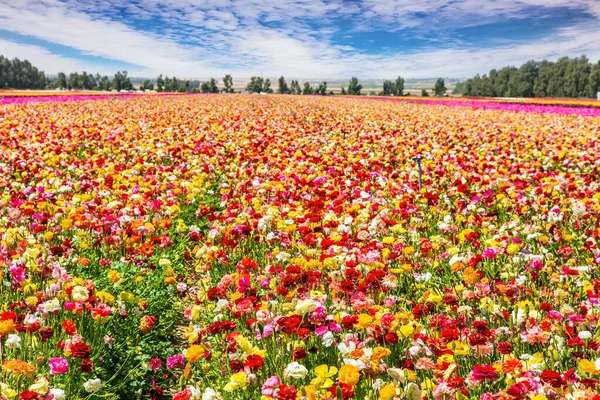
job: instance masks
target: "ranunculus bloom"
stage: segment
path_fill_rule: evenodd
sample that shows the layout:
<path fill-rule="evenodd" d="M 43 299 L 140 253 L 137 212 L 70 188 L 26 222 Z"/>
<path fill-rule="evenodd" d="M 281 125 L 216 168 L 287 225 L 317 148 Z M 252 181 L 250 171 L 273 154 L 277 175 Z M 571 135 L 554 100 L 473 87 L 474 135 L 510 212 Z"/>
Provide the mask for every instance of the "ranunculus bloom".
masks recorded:
<path fill-rule="evenodd" d="M 50 373 L 53 375 L 57 375 L 66 373 L 68 371 L 69 365 L 67 359 L 59 357 L 55 358 L 51 358 L 48 362 L 50 367 Z"/>

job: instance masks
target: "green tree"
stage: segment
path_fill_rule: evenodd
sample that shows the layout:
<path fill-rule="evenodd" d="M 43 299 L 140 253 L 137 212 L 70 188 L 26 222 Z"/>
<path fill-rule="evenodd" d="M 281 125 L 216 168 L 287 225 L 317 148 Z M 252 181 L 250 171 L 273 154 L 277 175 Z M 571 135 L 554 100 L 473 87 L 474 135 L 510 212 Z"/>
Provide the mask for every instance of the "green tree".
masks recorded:
<path fill-rule="evenodd" d="M 140 90 L 146 91 L 147 90 L 151 91 L 154 90 L 154 85 L 150 80 L 146 79 L 147 80 L 144 80 L 140 87 Z"/>
<path fill-rule="evenodd" d="M 160 74 L 156 81 L 157 89 L 158 92 L 162 92 L 164 88 L 164 85 L 165 83 L 163 79 L 162 74 Z"/>
<path fill-rule="evenodd" d="M 254 93 L 259 93 L 263 90 L 263 86 L 264 82 L 262 77 L 258 77 L 254 76 L 252 78 L 251 76 L 251 81 L 247 84 L 246 89 L 248 91 Z"/>
<path fill-rule="evenodd" d="M 67 87 L 67 82 L 65 73 L 61 72 L 59 72 L 57 76 L 57 78 L 55 84 L 54 84 L 56 88 L 62 89 L 66 89 Z"/>
<path fill-rule="evenodd" d="M 285 76 L 280 76 L 278 83 L 279 88 L 278 91 L 279 94 L 285 94 L 289 92 L 289 89 L 284 77 Z"/>
<path fill-rule="evenodd" d="M 310 95 L 314 94 L 314 90 L 311 86 L 309 82 L 305 82 L 303 87 L 302 94 L 305 95 Z"/>
<path fill-rule="evenodd" d="M 341 88 L 341 95 L 346 95 L 347 93 L 343 86 Z"/>
<path fill-rule="evenodd" d="M 292 80 L 290 86 L 290 93 L 293 94 L 301 94 L 302 92 L 302 91 L 299 84 L 297 80 Z"/>
<path fill-rule="evenodd" d="M 398 76 L 395 82 L 394 89 L 394 94 L 397 96 L 403 96 L 404 93 L 405 83 L 404 79 L 402 77 Z"/>
<path fill-rule="evenodd" d="M 127 73 L 127 71 L 119 71 L 114 75 L 112 85 L 113 89 L 117 90 L 118 91 L 125 90 L 129 90 L 133 89 L 133 85 L 132 85 Z"/>
<path fill-rule="evenodd" d="M 262 89 L 262 92 L 267 93 L 273 93 L 273 91 L 271 88 L 271 82 L 269 78 L 268 78 L 265 80 L 264 81 Z"/>
<path fill-rule="evenodd" d="M 323 81 L 325 82 L 319 83 L 318 89 L 317 87 L 316 93 L 322 95 L 326 95 L 327 91 L 327 82 Z"/>
<path fill-rule="evenodd" d="M 358 83 L 358 79 L 356 77 L 352 77 L 350 80 L 348 87 L 347 93 L 350 95 L 360 95 L 361 93 L 362 85 Z"/>
<path fill-rule="evenodd" d="M 588 81 L 587 97 L 593 98 L 597 98 L 597 93 L 600 92 L 600 61 L 596 62 L 598 63 L 592 65 L 590 69 L 590 75 Z"/>
<path fill-rule="evenodd" d="M 436 96 L 442 96 L 446 93 L 447 89 L 445 85 L 445 83 L 444 79 L 440 78 L 438 78 L 435 83 L 434 88 L 434 92 Z"/>
<path fill-rule="evenodd" d="M 227 74 L 223 79 L 224 89 L 222 90 L 226 93 L 234 93 L 233 87 L 232 76 L 229 74 Z"/>
<path fill-rule="evenodd" d="M 385 80 L 383 83 L 383 86 L 382 95 L 386 96 L 395 95 L 395 83 L 389 80 Z"/>
<path fill-rule="evenodd" d="M 422 97 L 429 97 L 429 95 L 426 89 L 422 89 L 421 94 Z"/>

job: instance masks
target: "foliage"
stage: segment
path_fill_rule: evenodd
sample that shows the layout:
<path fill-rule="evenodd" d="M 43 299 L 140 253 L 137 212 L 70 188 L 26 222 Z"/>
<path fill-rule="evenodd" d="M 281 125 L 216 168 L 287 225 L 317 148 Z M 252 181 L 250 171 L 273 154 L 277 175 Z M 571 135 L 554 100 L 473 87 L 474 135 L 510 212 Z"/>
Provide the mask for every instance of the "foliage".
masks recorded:
<path fill-rule="evenodd" d="M 310 95 L 314 94 L 314 87 L 313 89 L 309 82 L 304 82 L 304 85 L 302 90 L 302 94 L 305 95 Z"/>
<path fill-rule="evenodd" d="M 488 75 L 476 76 L 460 84 L 455 91 L 467 96 L 482 97 L 534 97 L 595 98 L 597 91 L 600 91 L 600 64 L 591 64 L 585 56 L 574 58 L 563 57 L 554 62 L 544 60 L 543 62 L 529 61 L 519 68 L 511 67 L 505 67 L 498 71 L 492 69 Z"/>
<path fill-rule="evenodd" d="M 225 93 L 234 93 L 233 84 L 233 79 L 231 75 L 229 74 L 227 74 L 223 79 L 224 88 L 223 91 Z"/>
<path fill-rule="evenodd" d="M 263 89 L 264 81 L 262 77 L 258 77 L 254 76 L 252 78 L 251 76 L 251 81 L 247 84 L 246 89 L 248 91 L 254 93 L 259 93 L 263 91 Z"/>
<path fill-rule="evenodd" d="M 443 96 L 446 92 L 447 88 L 446 88 L 444 79 L 440 78 L 438 78 L 435 83 L 434 88 L 434 92 L 436 96 Z"/>
<path fill-rule="evenodd" d="M 281 94 L 286 94 L 290 92 L 286 81 L 284 77 L 285 76 L 281 76 L 278 81 L 278 93 Z"/>
<path fill-rule="evenodd" d="M 350 95 L 360 95 L 361 93 L 362 85 L 358 83 L 358 79 L 356 77 L 352 77 L 350 81 L 348 86 L 347 93 Z"/>
<path fill-rule="evenodd" d="M 11 60 L 0 55 L 0 88 L 31 89 L 44 89 L 49 84 L 43 71 L 40 71 L 27 60 L 22 60 L 15 58 Z"/>

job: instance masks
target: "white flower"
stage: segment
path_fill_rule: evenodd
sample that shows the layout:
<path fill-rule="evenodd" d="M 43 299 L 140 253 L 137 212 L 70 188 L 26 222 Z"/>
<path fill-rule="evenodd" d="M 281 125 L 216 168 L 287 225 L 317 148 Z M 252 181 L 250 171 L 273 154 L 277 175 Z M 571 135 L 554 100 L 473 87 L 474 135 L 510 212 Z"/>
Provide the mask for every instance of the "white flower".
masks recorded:
<path fill-rule="evenodd" d="M 42 378 L 37 378 L 34 382 L 28 389 L 42 396 L 44 396 L 48 393 L 49 389 L 49 380 L 44 377 L 40 377 Z"/>
<path fill-rule="evenodd" d="M 331 347 L 333 343 L 334 337 L 332 333 L 330 331 L 323 335 L 322 340 L 325 347 Z"/>
<path fill-rule="evenodd" d="M 21 339 L 19 335 L 15 334 L 9 334 L 7 339 L 4 345 L 8 348 L 20 348 L 21 346 Z"/>
<path fill-rule="evenodd" d="M 295 309 L 295 312 L 299 314 L 304 314 L 312 311 L 318 307 L 318 303 L 311 299 L 305 299 L 297 302 Z"/>
<path fill-rule="evenodd" d="M 284 378 L 304 379 L 307 375 L 308 371 L 305 367 L 297 362 L 293 362 L 289 364 L 288 364 L 284 371 Z"/>
<path fill-rule="evenodd" d="M 64 390 L 57 388 L 54 388 L 50 389 L 50 392 L 53 396 L 53 400 L 65 400 L 66 398 L 66 396 Z"/>
<path fill-rule="evenodd" d="M 291 257 L 291 255 L 289 253 L 285 252 L 280 252 L 274 257 L 279 261 L 286 261 L 290 259 Z"/>
<path fill-rule="evenodd" d="M 416 281 L 423 282 L 427 282 L 432 278 L 432 274 L 429 272 L 425 272 L 427 273 L 422 274 L 414 279 L 416 279 Z"/>
<path fill-rule="evenodd" d="M 81 286 L 75 286 L 72 291 L 71 295 L 73 300 L 77 302 L 82 302 L 88 299 L 89 295 L 88 291 L 85 287 Z"/>
<path fill-rule="evenodd" d="M 159 261 L 159 266 L 164 267 L 170 267 L 171 265 L 171 263 L 169 259 L 165 258 L 161 258 Z"/>
<path fill-rule="evenodd" d="M 218 398 L 218 393 L 214 390 L 212 388 L 208 387 L 209 388 L 206 388 L 204 393 L 202 396 L 202 400 L 217 400 Z"/>
<path fill-rule="evenodd" d="M 83 383 L 86 392 L 91 393 L 97 392 L 100 388 L 102 383 L 100 379 L 96 378 L 97 379 L 91 379 Z"/>
<path fill-rule="evenodd" d="M 583 340 L 589 339 L 592 335 L 592 333 L 591 332 L 586 330 L 587 331 L 582 331 L 578 333 L 578 337 Z"/>
<path fill-rule="evenodd" d="M 219 299 L 216 304 L 216 306 L 214 310 L 213 308 L 213 312 L 220 312 L 225 309 L 226 309 L 229 303 L 228 300 L 223 299 Z"/>
<path fill-rule="evenodd" d="M 23 323 L 26 325 L 31 325 L 37 323 L 35 322 L 39 322 L 39 318 L 35 315 L 31 314 L 27 314 L 25 318 Z"/>
<path fill-rule="evenodd" d="M 352 352 L 356 349 L 356 344 L 353 342 L 349 342 L 349 344 L 347 346 L 344 342 L 340 342 L 337 347 L 341 354 L 344 355 L 348 354 Z"/>
<path fill-rule="evenodd" d="M 54 299 L 45 302 L 40 305 L 41 312 L 45 314 L 48 314 L 60 311 L 61 308 L 59 300 L 56 298 L 52 298 Z"/>
<path fill-rule="evenodd" d="M 412 382 L 407 385 L 407 386 L 404 391 L 406 395 L 407 395 L 409 400 L 420 400 L 422 392 L 418 385 Z"/>

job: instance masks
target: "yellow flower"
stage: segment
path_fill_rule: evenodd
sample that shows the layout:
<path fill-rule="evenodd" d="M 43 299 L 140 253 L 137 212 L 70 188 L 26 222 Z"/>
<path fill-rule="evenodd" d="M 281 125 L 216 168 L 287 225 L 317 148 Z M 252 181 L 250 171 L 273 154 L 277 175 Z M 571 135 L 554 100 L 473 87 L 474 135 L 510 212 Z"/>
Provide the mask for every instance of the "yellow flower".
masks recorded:
<path fill-rule="evenodd" d="M 118 271 L 114 270 L 109 270 L 107 274 L 108 278 L 110 282 L 114 283 L 118 282 L 121 278 L 121 277 Z"/>
<path fill-rule="evenodd" d="M 373 320 L 373 319 L 370 315 L 366 314 L 360 314 L 358 318 L 358 321 L 356 325 L 358 329 L 365 329 L 370 325 Z"/>
<path fill-rule="evenodd" d="M 580 359 L 579 364 L 579 366 L 582 372 L 594 374 L 598 374 L 600 371 L 596 370 L 595 362 L 584 359 Z"/>
<path fill-rule="evenodd" d="M 507 246 L 507 250 L 506 250 L 508 254 L 512 255 L 518 253 L 520 249 L 520 246 L 517 244 L 511 244 Z"/>
<path fill-rule="evenodd" d="M 243 371 L 232 375 L 230 378 L 230 382 L 225 385 L 224 390 L 230 392 L 231 392 L 239 388 L 243 388 L 247 386 L 249 382 L 249 379 L 247 375 Z"/>
<path fill-rule="evenodd" d="M 167 285 L 173 285 L 177 282 L 175 278 L 171 276 L 164 278 L 164 283 Z"/>
<path fill-rule="evenodd" d="M 136 298 L 134 294 L 126 291 L 124 291 L 119 294 L 119 298 L 124 301 L 131 303 L 132 303 L 136 301 Z"/>
<path fill-rule="evenodd" d="M 401 333 L 403 337 L 411 337 L 414 333 L 414 329 L 413 325 L 409 324 L 408 325 L 404 325 L 400 327 L 400 333 Z"/>
<path fill-rule="evenodd" d="M 311 385 L 313 385 L 321 389 L 328 388 L 333 385 L 333 381 L 329 378 L 333 376 L 339 371 L 335 366 L 329 367 L 325 364 L 323 364 L 315 368 L 315 373 L 316 377 L 311 381 Z"/>
<path fill-rule="evenodd" d="M 339 376 L 338 378 L 340 382 L 348 384 L 352 386 L 356 385 L 360 377 L 359 371 L 357 367 L 353 365 L 349 364 L 345 364 L 340 368 L 339 372 Z"/>
<path fill-rule="evenodd" d="M 407 247 L 403 249 L 403 254 L 406 256 L 414 255 L 415 251 L 414 247 L 410 246 Z"/>
<path fill-rule="evenodd" d="M 97 297 L 101 299 L 100 300 L 108 304 L 110 304 L 114 303 L 115 299 L 113 295 L 107 292 L 103 291 L 98 291 L 96 294 Z"/>
<path fill-rule="evenodd" d="M 455 341 L 451 342 L 449 347 L 453 350 L 455 356 L 456 355 L 465 355 L 469 354 L 470 350 L 469 346 L 466 344 L 459 341 Z"/>
<path fill-rule="evenodd" d="M 0 382 L 0 393 L 5 396 L 9 398 L 15 397 L 17 394 L 17 392 L 13 389 L 10 388 L 7 384 L 3 383 Z"/>
<path fill-rule="evenodd" d="M 396 395 L 396 389 L 393 384 L 388 384 L 381 388 L 379 395 L 379 400 L 388 400 Z"/>

